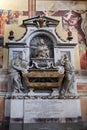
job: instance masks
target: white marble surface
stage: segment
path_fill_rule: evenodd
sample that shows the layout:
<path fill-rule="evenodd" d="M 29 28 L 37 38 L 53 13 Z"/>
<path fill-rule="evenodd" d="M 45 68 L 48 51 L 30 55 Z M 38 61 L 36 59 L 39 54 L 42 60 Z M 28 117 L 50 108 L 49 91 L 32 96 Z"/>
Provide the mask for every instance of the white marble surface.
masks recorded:
<path fill-rule="evenodd" d="M 34 99 L 27 100 L 27 98 L 24 102 L 24 122 L 27 123 L 32 119 L 45 118 L 79 118 L 77 117 L 81 116 L 80 104 L 80 100 L 78 99 L 73 99 L 75 100 L 71 99 L 66 100 L 56 99 L 36 99 L 32 100 Z"/>
<path fill-rule="evenodd" d="M 23 99 L 11 99 L 11 103 L 10 108 L 11 106 L 10 111 L 10 118 L 23 118 Z"/>

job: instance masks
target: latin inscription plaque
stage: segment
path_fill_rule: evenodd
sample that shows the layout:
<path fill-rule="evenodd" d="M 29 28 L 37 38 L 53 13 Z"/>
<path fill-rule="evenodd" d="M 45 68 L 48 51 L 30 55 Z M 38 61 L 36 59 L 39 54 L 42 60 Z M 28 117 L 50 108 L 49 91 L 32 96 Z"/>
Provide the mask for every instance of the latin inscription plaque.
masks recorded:
<path fill-rule="evenodd" d="M 66 118 L 76 118 L 80 116 L 81 116 L 80 106 L 79 103 L 80 105 L 79 99 L 71 100 L 72 99 L 67 100 L 66 98 L 66 100 L 56 99 L 31 99 L 27 100 L 27 98 L 24 102 L 24 122 L 26 123 L 33 122 L 38 119 L 51 119 Z"/>

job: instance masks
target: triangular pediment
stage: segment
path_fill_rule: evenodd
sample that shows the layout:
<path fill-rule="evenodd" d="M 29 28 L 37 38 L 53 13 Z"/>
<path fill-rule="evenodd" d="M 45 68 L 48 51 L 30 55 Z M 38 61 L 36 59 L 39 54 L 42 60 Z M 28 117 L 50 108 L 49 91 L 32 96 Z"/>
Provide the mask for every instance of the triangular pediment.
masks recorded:
<path fill-rule="evenodd" d="M 57 20 L 44 16 L 37 16 L 32 18 L 24 20 L 23 21 L 23 25 L 28 26 L 35 26 L 40 27 L 53 26 L 57 26 L 59 22 L 59 20 Z"/>

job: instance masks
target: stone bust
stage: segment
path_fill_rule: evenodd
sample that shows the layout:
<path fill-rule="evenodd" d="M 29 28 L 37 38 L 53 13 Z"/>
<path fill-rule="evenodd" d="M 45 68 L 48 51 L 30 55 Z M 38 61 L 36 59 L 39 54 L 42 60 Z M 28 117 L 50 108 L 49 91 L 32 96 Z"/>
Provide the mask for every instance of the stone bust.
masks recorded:
<path fill-rule="evenodd" d="M 35 51 L 35 54 L 37 58 L 49 58 L 50 57 L 49 54 L 49 49 L 47 45 L 45 43 L 43 39 L 40 39 L 39 45 Z"/>

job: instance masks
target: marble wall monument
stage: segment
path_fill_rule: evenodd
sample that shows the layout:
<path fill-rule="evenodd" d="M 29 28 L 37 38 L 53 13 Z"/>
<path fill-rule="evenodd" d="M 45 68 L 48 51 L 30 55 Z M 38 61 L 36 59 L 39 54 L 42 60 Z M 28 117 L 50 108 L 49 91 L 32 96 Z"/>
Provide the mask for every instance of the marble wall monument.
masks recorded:
<path fill-rule="evenodd" d="M 75 47 L 77 43 L 69 42 L 67 43 L 63 41 L 57 36 L 56 32 L 56 28 L 58 25 L 59 21 L 48 17 L 42 16 L 36 16 L 36 17 L 24 20 L 23 21 L 23 26 L 26 28 L 26 32 L 24 36 L 18 41 L 14 41 L 12 40 L 7 43 L 8 48 L 9 52 L 9 59 L 8 64 L 9 62 L 8 69 L 9 73 L 8 78 L 8 91 L 6 96 L 7 100 L 9 95 L 10 97 L 10 110 L 11 110 L 9 114 L 10 118 L 10 122 L 16 122 L 18 118 L 22 123 L 46 123 L 50 122 L 51 123 L 55 122 L 56 123 L 60 122 L 64 123 L 69 122 L 78 122 L 81 118 L 80 104 L 79 97 L 77 91 L 77 87 L 75 70 L 74 61 L 74 47 Z M 14 107 L 14 103 L 15 105 L 15 110 Z"/>

